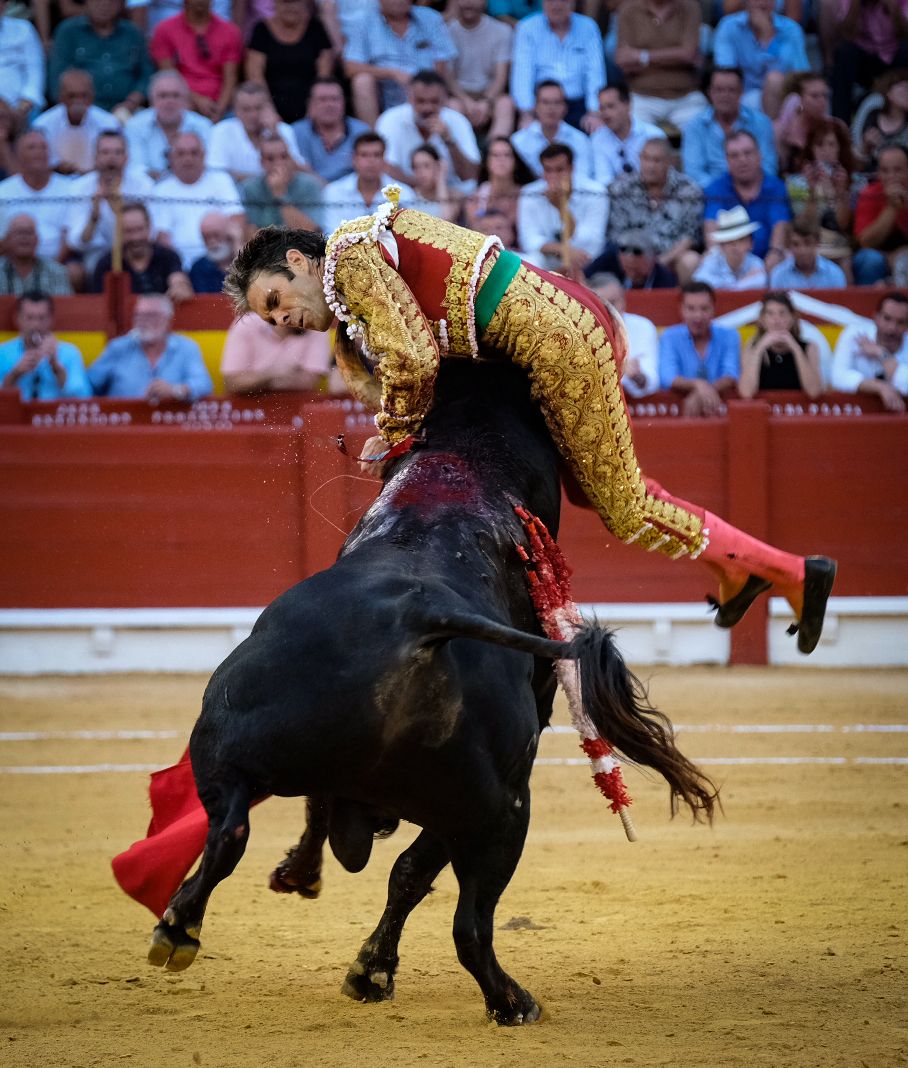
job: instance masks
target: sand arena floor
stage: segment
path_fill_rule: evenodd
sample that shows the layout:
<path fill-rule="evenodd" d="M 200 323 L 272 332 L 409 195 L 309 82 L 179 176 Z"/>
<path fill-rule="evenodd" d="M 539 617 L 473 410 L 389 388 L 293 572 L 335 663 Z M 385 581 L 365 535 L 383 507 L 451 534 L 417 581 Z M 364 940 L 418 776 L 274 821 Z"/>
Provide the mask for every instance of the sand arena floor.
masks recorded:
<path fill-rule="evenodd" d="M 631 846 L 580 766 L 546 765 L 533 772 L 534 809 L 524 858 L 497 912 L 496 948 L 503 964 L 544 1006 L 540 1024 L 504 1030 L 486 1022 L 478 989 L 457 962 L 449 932 L 457 890 L 449 871 L 411 919 L 404 935 L 395 1001 L 379 1005 L 358 1005 L 339 994 L 346 969 L 381 912 L 388 869 L 413 829 L 378 843 L 366 872 L 352 877 L 328 858 L 322 897 L 314 903 L 269 893 L 266 875 L 300 831 L 303 802 L 272 799 L 253 813 L 251 845 L 233 877 L 214 892 L 197 960 L 187 972 L 171 976 L 144 963 L 153 917 L 119 891 L 110 876 L 109 857 L 143 834 L 147 822 L 146 773 L 12 774 L 9 766 L 167 764 L 179 757 L 205 685 L 202 677 L 0 680 L 0 823 L 3 845 L 0 879 L 0 1018 L 0 1065 L 7 1066 L 307 1066 L 647 1066 L 884 1066 L 908 1064 L 908 763 L 908 733 L 847 728 L 908 723 L 908 672 L 658 669 L 648 671 L 653 699 L 682 726 L 681 745 L 693 758 L 757 760 L 707 768 L 722 783 L 725 813 L 712 829 L 668 818 L 666 789 L 631 770 L 627 774 L 640 841 Z M 175 730 L 173 738 L 10 740 L 8 732 L 88 731 Z M 539 754 L 548 759 L 579 756 L 573 736 L 548 733 Z M 798 731 L 733 733 L 741 725 L 801 725 Z M 845 759 L 843 763 L 764 763 L 778 757 Z"/>

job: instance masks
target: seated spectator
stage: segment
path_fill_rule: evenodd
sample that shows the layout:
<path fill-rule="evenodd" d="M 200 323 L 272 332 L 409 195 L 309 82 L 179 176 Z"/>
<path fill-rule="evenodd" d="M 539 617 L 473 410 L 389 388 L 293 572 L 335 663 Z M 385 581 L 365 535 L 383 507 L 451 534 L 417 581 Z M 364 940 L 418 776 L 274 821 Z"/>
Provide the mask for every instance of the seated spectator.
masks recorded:
<path fill-rule="evenodd" d="M 263 141 L 260 152 L 263 175 L 246 179 L 240 187 L 246 218 L 246 233 L 249 238 L 260 228 L 266 226 L 286 226 L 296 229 L 318 230 L 321 226 L 322 185 L 315 176 L 300 172 L 292 159 L 286 142 L 280 137 Z"/>
<path fill-rule="evenodd" d="M 575 177 L 590 180 L 593 176 L 592 144 L 589 137 L 580 130 L 565 121 L 568 106 L 564 91 L 558 83 L 553 81 L 544 81 L 537 85 L 535 93 L 534 119 L 530 124 L 523 127 L 511 135 L 511 144 L 526 165 L 537 178 L 543 177 L 540 155 L 545 148 L 552 144 L 564 144 L 569 146 L 573 152 Z"/>
<path fill-rule="evenodd" d="M 651 234 L 646 229 L 631 229 L 616 234 L 614 242 L 609 243 L 605 250 L 584 269 L 588 278 L 602 272 L 613 273 L 626 289 L 644 289 L 675 288 L 680 283 L 674 272 L 658 260 Z"/>
<path fill-rule="evenodd" d="M 151 222 L 148 210 L 143 203 L 124 203 L 121 219 L 122 268 L 131 276 L 131 292 L 138 294 L 158 293 L 167 294 L 175 304 L 191 297 L 193 292 L 188 276 L 183 272 L 179 255 L 172 249 L 151 241 Z M 107 251 L 98 260 L 88 287 L 90 292 L 103 293 L 105 276 L 112 268 L 112 251 Z"/>
<path fill-rule="evenodd" d="M 227 392 L 242 394 L 270 391 L 291 390 L 307 391 L 317 390 L 331 368 L 331 351 L 327 333 L 316 331 L 294 331 L 270 325 L 257 315 L 247 314 L 234 322 L 227 333 L 223 351 L 221 370 Z"/>
<path fill-rule="evenodd" d="M 586 283 L 594 293 L 618 311 L 627 336 L 627 350 L 622 367 L 622 385 L 628 396 L 639 397 L 655 392 L 659 387 L 659 343 L 657 329 L 651 321 L 643 316 L 626 312 L 626 291 L 620 279 L 612 273 L 603 272 L 589 278 Z"/>
<path fill-rule="evenodd" d="M 17 298 L 15 320 L 18 336 L 0 345 L 0 384 L 4 389 L 18 388 L 24 401 L 91 397 L 92 392 L 81 354 L 74 344 L 58 340 L 53 333 L 53 301 L 49 294 L 39 291 L 27 291 Z"/>
<path fill-rule="evenodd" d="M 0 1 L 0 99 L 9 106 L 14 116 L 17 130 L 25 128 L 28 118 L 34 110 L 43 108 L 45 104 L 45 59 L 43 46 L 38 33 L 27 19 L 10 17 L 5 14 L 6 0 Z"/>
<path fill-rule="evenodd" d="M 412 79 L 408 91 L 409 102 L 389 109 L 382 114 L 376 124 L 376 131 L 385 141 L 388 172 L 397 178 L 411 185 L 414 178 L 409 168 L 413 150 L 425 143 L 431 144 L 448 164 L 448 181 L 451 186 L 463 190 L 476 178 L 481 155 L 469 120 L 462 114 L 446 106 L 448 94 L 444 80 L 435 71 L 419 71 Z"/>
<path fill-rule="evenodd" d="M 266 141 L 279 138 L 284 141 L 296 167 L 304 165 L 298 151 L 294 134 L 290 126 L 278 120 L 264 87 L 256 83 L 248 82 L 238 86 L 233 99 L 234 116 L 223 119 L 214 126 L 208 139 L 207 164 L 212 171 L 227 171 L 236 183 L 263 174 L 260 150 Z"/>
<path fill-rule="evenodd" d="M 852 217 L 851 195 L 853 164 L 851 146 L 846 128 L 835 119 L 822 119 L 814 122 L 809 128 L 799 172 L 787 178 L 786 186 L 793 214 L 817 222 L 822 229 L 822 240 L 831 248 L 836 248 L 838 257 L 846 259 L 850 256 L 850 233 Z"/>
<path fill-rule="evenodd" d="M 663 389 L 671 389 L 683 394 L 682 414 L 690 417 L 719 415 L 723 402 L 722 394 L 736 386 L 740 370 L 740 337 L 736 330 L 716 325 L 713 321 L 715 312 L 715 291 L 705 282 L 693 281 L 682 288 L 680 302 L 682 323 L 665 329 L 660 337 L 660 381 Z"/>
<path fill-rule="evenodd" d="M 170 152 L 174 139 L 181 133 L 195 133 L 206 146 L 213 126 L 209 119 L 189 109 L 190 99 L 189 89 L 183 77 L 176 70 L 164 70 L 157 73 L 150 79 L 148 92 L 150 107 L 140 112 L 127 122 L 125 129 L 130 157 L 134 165 L 142 167 L 156 182 L 168 172 Z"/>
<path fill-rule="evenodd" d="M 773 289 L 782 290 L 823 289 L 842 288 L 848 284 L 846 276 L 841 267 L 830 259 L 818 254 L 821 229 L 812 221 L 802 216 L 792 223 L 789 233 L 788 246 L 790 255 L 773 269 L 770 274 L 769 283 Z"/>
<path fill-rule="evenodd" d="M 346 115 L 344 92 L 340 82 L 334 78 L 316 79 L 313 84 L 308 103 L 306 118 L 296 123 L 292 127 L 300 155 L 323 182 L 333 182 L 351 173 L 354 141 L 359 135 L 368 131 L 369 127 L 358 119 Z"/>
<path fill-rule="evenodd" d="M 760 108 L 771 118 L 777 118 L 782 104 L 786 74 L 808 70 L 809 66 L 803 30 L 795 21 L 774 12 L 774 0 L 745 0 L 745 11 L 724 16 L 719 22 L 713 39 L 713 57 L 717 66 L 741 68 L 744 76 L 744 101 L 749 107 Z"/>
<path fill-rule="evenodd" d="M 591 143 L 593 162 L 593 178 L 607 187 L 614 179 L 639 170 L 639 153 L 646 141 L 665 136 L 659 127 L 632 117 L 629 91 L 624 84 L 605 86 L 599 93 L 600 115 L 604 124 L 592 134 Z"/>
<path fill-rule="evenodd" d="M 498 236 L 507 249 L 517 250 L 517 209 L 520 190 L 533 180 L 533 175 L 514 150 L 508 138 L 500 137 L 488 142 L 480 166 L 477 191 L 465 202 L 465 222 L 470 228 L 491 236 Z"/>
<path fill-rule="evenodd" d="M 524 17 L 515 28 L 510 83 L 510 91 L 520 114 L 520 126 L 528 125 L 533 119 L 535 88 L 539 83 L 553 81 L 561 86 L 567 99 L 567 123 L 591 133 L 603 123 L 598 113 L 598 93 L 606 83 L 603 40 L 600 31 L 593 19 L 574 12 L 572 0 L 542 0 L 542 12 Z"/>
<path fill-rule="evenodd" d="M 228 217 L 218 212 L 209 212 L 200 220 L 200 231 L 205 247 L 205 254 L 194 262 L 189 272 L 189 279 L 195 293 L 220 293 L 227 270 L 238 250 L 241 243 L 241 235 L 237 234 Z"/>
<path fill-rule="evenodd" d="M 906 410 L 905 397 L 908 393 L 908 298 L 903 293 L 888 292 L 880 299 L 873 321 L 847 327 L 841 333 L 835 348 L 831 374 L 831 387 L 838 391 L 852 393 L 869 393 L 878 395 L 887 411 L 902 412 Z"/>
<path fill-rule="evenodd" d="M 71 219 L 70 244 L 81 251 L 86 271 L 91 274 L 100 256 L 112 247 L 115 239 L 116 217 L 124 200 L 143 200 L 150 195 L 155 186 L 144 171 L 128 164 L 127 145 L 124 133 L 120 130 L 109 130 L 101 133 L 96 142 L 95 170 L 74 180 L 72 184 L 72 196 L 79 198 Z"/>
<path fill-rule="evenodd" d="M 192 108 L 215 123 L 219 122 L 227 111 L 237 84 L 243 46 L 240 29 L 211 12 L 211 0 L 185 0 L 182 13 L 163 20 L 155 29 L 151 41 L 150 52 L 160 69 L 177 69 L 189 87 Z M 89 2 L 110 2 L 110 0 L 85 0 Z"/>
<path fill-rule="evenodd" d="M 17 124 L 14 111 L 4 100 L 0 99 L 0 181 L 11 176 L 17 172 L 14 143 Z"/>
<path fill-rule="evenodd" d="M 174 141 L 171 150 L 171 173 L 154 187 L 152 210 L 161 243 L 168 244 L 177 251 L 186 270 L 206 251 L 200 230 L 202 216 L 213 210 L 234 218 L 240 227 L 245 221 L 241 200 L 236 185 L 228 174 L 206 168 L 204 144 L 197 134 L 180 134 Z"/>
<path fill-rule="evenodd" d="M 822 74 L 810 71 L 792 75 L 785 83 L 790 90 L 785 97 L 778 117 L 773 124 L 777 149 L 780 161 L 780 172 L 784 174 L 798 170 L 803 160 L 808 138 L 815 125 L 825 123 L 829 118 L 830 89 Z M 838 124 L 847 134 L 847 128 L 841 123 Z"/>
<path fill-rule="evenodd" d="M 847 124 L 851 123 L 854 86 L 869 87 L 875 78 L 892 68 L 908 67 L 908 9 L 903 0 L 819 0 L 819 19 L 824 48 L 831 71 L 833 115 Z"/>
<path fill-rule="evenodd" d="M 245 59 L 245 75 L 248 81 L 265 87 L 281 122 L 292 124 L 304 118 L 306 105 L 315 77 L 329 77 L 333 71 L 335 58 L 331 42 L 318 14 L 314 0 L 275 0 L 273 15 L 258 22 L 253 29 Z"/>
<path fill-rule="evenodd" d="M 3 239 L 5 253 L 0 259 L 0 295 L 20 295 L 24 293 L 41 292 L 54 296 L 72 294 L 72 288 L 67 271 L 59 262 L 37 255 L 38 231 L 35 221 L 30 215 L 21 214 L 10 217 Z"/>
<path fill-rule="evenodd" d="M 59 103 L 41 114 L 33 123 L 33 128 L 42 131 L 47 138 L 51 165 L 58 174 L 79 175 L 87 173 L 94 166 L 96 141 L 100 133 L 111 130 L 120 131 L 120 123 L 111 113 L 93 105 L 94 91 L 91 76 L 85 71 L 74 68 L 62 73 L 59 84 Z"/>
<path fill-rule="evenodd" d="M 328 235 L 345 221 L 372 213 L 385 201 L 381 191 L 384 186 L 395 182 L 386 169 L 384 140 L 376 132 L 368 131 L 356 137 L 352 158 L 353 166 L 352 173 L 326 186 L 322 192 L 322 215 L 324 232 Z M 416 196 L 409 187 L 401 186 L 400 206 L 412 206 Z"/>
<path fill-rule="evenodd" d="M 153 69 L 142 32 L 130 22 L 117 16 L 121 6 L 117 0 L 84 0 L 84 14 L 76 15 L 61 22 L 54 33 L 48 69 L 49 95 L 54 99 L 58 99 L 59 81 L 64 71 L 75 67 L 86 71 L 92 76 L 96 105 L 108 111 L 117 112 L 121 122 L 125 121 L 144 104 L 149 76 Z"/>
<path fill-rule="evenodd" d="M 15 148 L 18 173 L 0 182 L 0 232 L 6 232 L 11 217 L 25 212 L 35 220 L 38 230 L 38 255 L 49 260 L 63 260 L 67 247 L 67 235 L 72 207 L 72 179 L 55 173 L 51 170 L 47 139 L 41 131 L 29 130 L 19 136 Z"/>
<path fill-rule="evenodd" d="M 908 250 L 908 148 L 900 145 L 891 145 L 880 152 L 877 180 L 866 186 L 859 195 L 855 209 L 854 234 L 860 249 L 854 255 L 853 266 L 855 281 L 857 285 L 871 285 L 884 280 L 891 275 L 895 260 Z"/>
<path fill-rule="evenodd" d="M 745 209 L 741 206 L 719 212 L 716 226 L 711 235 L 711 247 L 704 255 L 694 275 L 694 280 L 707 283 L 716 289 L 740 289 L 766 288 L 768 277 L 765 263 L 753 253 L 753 234 L 760 229 L 760 224 L 750 220 Z"/>
<path fill-rule="evenodd" d="M 126 0 L 126 7 L 131 20 L 140 28 L 147 39 L 151 39 L 157 26 L 166 19 L 180 14 L 183 8 L 183 0 Z M 235 14 L 241 16 L 246 5 L 237 3 L 236 0 L 212 0 L 211 8 L 214 14 L 225 20 L 241 23 L 243 18 L 234 18 Z M 255 8 L 262 0 L 253 0 L 251 7 Z M 64 4 L 73 0 L 63 0 Z"/>
<path fill-rule="evenodd" d="M 756 332 L 744 348 L 741 355 L 738 391 L 742 398 L 750 399 L 758 392 L 773 390 L 802 390 L 811 400 L 824 392 L 817 345 L 801 336 L 798 316 L 790 297 L 783 291 L 772 291 L 765 294 L 757 323 Z"/>
<path fill-rule="evenodd" d="M 483 133 L 490 139 L 511 134 L 515 124 L 515 105 L 508 91 L 508 81 L 513 32 L 512 27 L 485 14 L 486 0 L 458 0 L 455 17 L 448 23 L 448 30 L 456 50 L 451 72 L 452 106 L 462 110 L 477 133 Z"/>
<path fill-rule="evenodd" d="M 660 4 L 658 18 L 654 18 L 648 0 L 627 0 L 619 8 L 615 60 L 625 74 L 632 96 L 633 114 L 641 121 L 661 124 L 668 122 L 683 132 L 687 124 L 707 103 L 700 89 L 700 6 L 697 0 L 669 0 Z"/>
<path fill-rule="evenodd" d="M 898 69 L 889 72 L 878 81 L 878 88 L 883 98 L 883 104 L 867 113 L 861 132 L 861 153 L 872 167 L 878 162 L 880 150 L 894 143 L 908 148 L 908 69 Z"/>
<path fill-rule="evenodd" d="M 415 195 L 414 207 L 423 212 L 454 223 L 459 219 L 463 198 L 449 188 L 446 177 L 447 161 L 442 160 L 435 147 L 430 144 L 424 144 L 414 151 L 411 158 L 410 168 L 414 178 L 413 191 Z"/>
<path fill-rule="evenodd" d="M 136 298 L 133 314 L 133 328 L 128 335 L 112 339 L 89 369 L 89 379 L 96 396 L 144 398 L 151 403 L 179 400 L 194 401 L 212 392 L 212 383 L 198 345 L 192 339 L 170 332 L 174 311 L 172 301 L 165 295 L 147 294 Z"/>
<path fill-rule="evenodd" d="M 743 76 L 738 68 L 725 68 L 715 67 L 710 75 L 708 89 L 710 106 L 693 117 L 685 127 L 682 142 L 683 171 L 703 188 L 719 178 L 727 171 L 726 142 L 730 135 L 741 130 L 749 132 L 756 140 L 766 173 L 774 175 L 777 169 L 777 160 L 772 123 L 761 111 L 742 105 Z"/>
<path fill-rule="evenodd" d="M 517 228 L 519 246 L 526 258 L 535 265 L 563 272 L 576 278 L 603 247 L 609 208 L 608 196 L 600 186 L 589 179 L 573 177 L 573 154 L 569 146 L 554 144 L 546 147 L 541 154 L 543 177 L 524 187 L 519 196 Z"/>
<path fill-rule="evenodd" d="M 753 253 L 764 261 L 768 271 L 784 258 L 784 248 L 787 226 L 792 217 L 785 186 L 781 180 L 764 172 L 757 142 L 751 134 L 742 130 L 729 135 L 726 142 L 726 156 L 728 171 L 705 188 L 706 200 L 704 230 L 708 245 L 720 211 L 742 206 L 751 220 L 758 225 L 753 244 Z"/>
<path fill-rule="evenodd" d="M 439 74 L 447 85 L 450 81 L 450 65 L 456 57 L 456 50 L 441 14 L 427 7 L 415 6 L 411 0 L 379 0 L 378 7 L 368 9 L 359 20 L 355 32 L 348 37 L 344 56 L 346 77 L 350 78 L 354 113 L 369 126 L 376 126 L 380 113 L 403 104 L 412 78 L 417 72 L 430 69 Z"/>
<path fill-rule="evenodd" d="M 696 249 L 702 246 L 703 194 L 698 185 L 671 167 L 671 150 L 668 142 L 663 136 L 646 142 L 640 153 L 640 173 L 623 174 L 611 184 L 608 191 L 611 204 L 608 232 L 609 239 L 615 243 L 616 236 L 629 230 L 643 229 L 648 232 L 660 262 L 671 270 L 682 283 L 689 281 L 701 258 Z"/>

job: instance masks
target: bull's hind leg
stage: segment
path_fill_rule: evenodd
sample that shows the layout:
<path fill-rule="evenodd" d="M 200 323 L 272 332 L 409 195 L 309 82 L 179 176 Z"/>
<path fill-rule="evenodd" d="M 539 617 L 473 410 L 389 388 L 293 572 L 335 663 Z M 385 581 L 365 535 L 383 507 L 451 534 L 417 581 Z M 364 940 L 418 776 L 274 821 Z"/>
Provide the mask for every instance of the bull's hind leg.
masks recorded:
<path fill-rule="evenodd" d="M 209 830 L 201 862 L 197 872 L 183 883 L 173 896 L 161 920 L 155 928 L 148 954 L 149 963 L 175 971 L 183 970 L 192 964 L 200 946 L 199 938 L 207 902 L 216 885 L 232 873 L 244 852 L 249 834 L 249 795 L 243 787 L 236 786 L 231 794 L 225 793 L 211 804 L 202 796 L 209 818 Z"/>
<path fill-rule="evenodd" d="M 434 836 L 424 830 L 406 851 L 397 858 L 390 875 L 386 908 L 376 929 L 363 945 L 348 973 L 341 991 L 354 1000 L 372 1002 L 391 999 L 394 994 L 394 979 L 399 960 L 398 953 L 400 939 L 405 922 L 411 912 L 431 890 L 432 883 L 448 861 L 448 854 L 445 846 Z"/>
<path fill-rule="evenodd" d="M 459 842 L 452 854 L 452 863 L 461 889 L 454 920 L 454 938 L 460 963 L 474 976 L 482 991 L 490 1018 L 503 1025 L 515 1025 L 532 1022 L 539 1018 L 540 1009 L 534 998 L 503 970 L 498 962 L 492 945 L 494 913 L 499 899 L 515 870 L 523 849 L 529 817 L 529 791 L 526 790 L 515 808 L 505 817 L 490 824 L 498 829 L 487 836 Z"/>
<path fill-rule="evenodd" d="M 269 881 L 270 889 L 279 893 L 297 893 L 304 898 L 316 898 L 321 891 L 321 873 L 323 849 L 329 831 L 330 801 L 320 798 L 306 798 L 306 829 L 298 844 L 290 850 L 272 873 Z"/>

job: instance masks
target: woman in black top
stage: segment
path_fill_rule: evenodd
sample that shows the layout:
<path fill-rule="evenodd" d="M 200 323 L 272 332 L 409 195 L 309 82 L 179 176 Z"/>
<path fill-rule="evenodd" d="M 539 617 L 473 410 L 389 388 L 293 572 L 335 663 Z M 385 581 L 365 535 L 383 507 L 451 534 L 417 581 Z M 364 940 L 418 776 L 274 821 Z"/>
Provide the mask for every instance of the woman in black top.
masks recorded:
<path fill-rule="evenodd" d="M 291 124 L 305 117 L 306 105 L 311 86 L 316 77 L 326 77 L 332 74 L 335 59 L 330 40 L 314 9 L 313 0 L 275 0 L 275 15 L 257 23 L 253 30 L 246 57 L 246 79 L 268 86 L 276 111 L 283 121 Z"/>
<path fill-rule="evenodd" d="M 787 292 L 775 291 L 766 293 L 757 324 L 757 331 L 742 352 L 738 392 L 742 398 L 752 398 L 758 391 L 775 390 L 804 391 L 811 399 L 819 396 L 823 389 L 818 350 L 814 342 L 805 342 L 800 336 L 800 326 L 794 306 Z"/>

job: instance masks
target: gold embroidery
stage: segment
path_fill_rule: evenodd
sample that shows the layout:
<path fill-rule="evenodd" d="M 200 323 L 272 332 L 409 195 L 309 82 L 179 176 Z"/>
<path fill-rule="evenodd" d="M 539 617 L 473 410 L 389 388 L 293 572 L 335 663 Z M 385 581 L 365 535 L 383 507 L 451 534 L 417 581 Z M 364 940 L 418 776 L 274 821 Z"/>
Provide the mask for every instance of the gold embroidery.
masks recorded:
<path fill-rule="evenodd" d="M 605 333 L 590 309 L 522 265 L 494 314 L 483 339 L 509 354 L 513 361 L 526 369 L 554 439 L 582 488 L 614 536 L 670 556 L 701 550 L 704 540 L 700 518 L 678 506 L 648 494 L 634 451 L 626 408 L 620 386 L 620 373 Z"/>
<path fill-rule="evenodd" d="M 350 311 L 363 322 L 367 347 L 378 360 L 377 374 L 381 385 L 381 411 L 375 422 L 385 440 L 392 446 L 417 429 L 431 404 L 439 357 L 437 345 L 429 324 L 408 287 L 396 270 L 386 264 L 377 245 L 371 242 L 357 244 L 343 250 L 337 258 L 335 280 L 338 295 Z"/>

